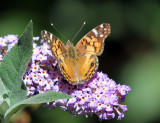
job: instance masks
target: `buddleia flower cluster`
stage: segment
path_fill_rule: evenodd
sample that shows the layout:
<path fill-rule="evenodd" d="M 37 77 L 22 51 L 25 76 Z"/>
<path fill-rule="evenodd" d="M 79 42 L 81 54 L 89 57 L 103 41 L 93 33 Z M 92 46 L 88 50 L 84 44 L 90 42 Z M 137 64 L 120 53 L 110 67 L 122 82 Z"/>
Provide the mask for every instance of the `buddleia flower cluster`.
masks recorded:
<path fill-rule="evenodd" d="M 124 114 L 127 110 L 127 106 L 122 104 L 125 100 L 128 93 L 131 89 L 129 86 L 125 85 L 116 84 L 116 82 L 108 77 L 108 75 L 101 72 L 96 72 L 93 76 L 87 83 L 80 85 L 72 85 L 68 83 L 61 73 L 58 66 L 58 62 L 52 56 L 49 46 L 41 40 L 39 42 L 39 37 L 33 37 L 33 53 L 32 58 L 29 63 L 25 74 L 23 78 L 25 84 L 27 88 L 27 96 L 30 97 L 37 94 L 43 93 L 50 90 L 61 92 L 72 96 L 72 99 L 68 99 L 58 100 L 54 102 L 48 102 L 47 104 L 50 108 L 54 108 L 57 106 L 61 107 L 62 109 L 71 113 L 75 116 L 80 115 L 84 115 L 85 117 L 92 116 L 93 113 L 98 116 L 100 120 L 106 120 L 115 118 L 115 114 L 118 113 L 118 120 L 124 117 Z M 4 37 L 0 37 L 0 61 L 3 60 L 4 55 L 17 43 L 18 39 L 18 35 L 9 35 Z M 41 43 L 41 45 L 37 45 L 36 41 Z"/>

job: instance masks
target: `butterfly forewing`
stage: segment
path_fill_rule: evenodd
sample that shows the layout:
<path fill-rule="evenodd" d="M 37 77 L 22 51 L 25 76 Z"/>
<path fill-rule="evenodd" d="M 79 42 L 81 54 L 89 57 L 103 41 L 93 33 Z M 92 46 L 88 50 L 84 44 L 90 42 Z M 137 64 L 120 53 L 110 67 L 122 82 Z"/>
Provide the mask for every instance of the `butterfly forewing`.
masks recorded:
<path fill-rule="evenodd" d="M 45 30 L 41 31 L 41 33 L 42 39 L 45 40 L 43 41 L 50 45 L 50 47 L 54 57 L 58 59 L 59 58 L 68 52 L 67 51 L 67 50 L 64 44 L 55 36 L 51 33 Z"/>
<path fill-rule="evenodd" d="M 93 29 L 84 36 L 77 44 L 75 48 L 76 48 L 78 52 L 83 53 L 87 53 L 97 55 L 101 55 L 103 51 L 104 47 L 104 41 L 106 38 L 110 33 L 110 25 L 105 23 L 102 24 Z"/>

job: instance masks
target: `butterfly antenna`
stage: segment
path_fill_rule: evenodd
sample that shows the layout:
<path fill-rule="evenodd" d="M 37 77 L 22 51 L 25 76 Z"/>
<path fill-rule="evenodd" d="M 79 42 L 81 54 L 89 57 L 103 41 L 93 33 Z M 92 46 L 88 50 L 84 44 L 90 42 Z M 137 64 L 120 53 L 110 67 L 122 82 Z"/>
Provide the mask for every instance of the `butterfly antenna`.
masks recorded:
<path fill-rule="evenodd" d="M 87 22 L 84 22 L 79 30 L 75 35 L 71 41 L 72 42 L 82 29 L 83 27 L 86 23 Z"/>
<path fill-rule="evenodd" d="M 51 22 L 51 25 L 61 36 L 67 40 L 69 40 L 56 28 Z"/>

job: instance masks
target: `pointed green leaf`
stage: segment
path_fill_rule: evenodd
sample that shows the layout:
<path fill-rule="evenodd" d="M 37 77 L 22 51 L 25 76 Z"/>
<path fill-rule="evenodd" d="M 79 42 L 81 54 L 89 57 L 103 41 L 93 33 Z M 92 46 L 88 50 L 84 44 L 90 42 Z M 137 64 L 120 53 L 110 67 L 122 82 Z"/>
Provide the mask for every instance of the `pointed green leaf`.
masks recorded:
<path fill-rule="evenodd" d="M 33 49 L 33 40 L 32 21 L 30 21 L 20 38 L 18 39 L 18 43 L 13 46 L 8 53 L 4 56 L 3 60 L 0 65 L 0 104 L 3 104 L 4 105 L 3 101 L 7 101 L 8 105 L 11 106 L 20 101 L 26 98 L 27 89 L 24 86 L 24 82 L 23 84 L 22 78 L 24 74 L 32 55 Z M 0 109 L 4 110 L 4 108 L 0 105 Z M 5 95 L 5 100 L 4 98 Z M 22 87 L 23 85 L 23 89 Z"/>
<path fill-rule="evenodd" d="M 27 104 L 39 104 L 48 102 L 52 102 L 59 99 L 69 99 L 72 97 L 68 95 L 63 93 L 52 91 L 47 91 L 47 92 L 39 94 L 24 100 L 14 105 L 7 110 L 4 117 L 6 121 L 7 122 L 10 117 L 17 111 L 22 107 Z"/>

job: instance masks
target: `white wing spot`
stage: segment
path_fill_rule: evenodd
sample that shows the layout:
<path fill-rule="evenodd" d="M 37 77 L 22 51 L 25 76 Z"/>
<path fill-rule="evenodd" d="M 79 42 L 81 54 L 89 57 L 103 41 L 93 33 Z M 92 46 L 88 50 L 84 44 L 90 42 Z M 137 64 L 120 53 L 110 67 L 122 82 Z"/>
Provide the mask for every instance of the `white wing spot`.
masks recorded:
<path fill-rule="evenodd" d="M 106 30 L 106 28 L 103 29 Z"/>
<path fill-rule="evenodd" d="M 47 31 L 43 31 L 45 32 L 46 35 L 47 33 Z"/>
<path fill-rule="evenodd" d="M 100 26 L 102 29 L 104 27 L 102 23 Z"/>
<path fill-rule="evenodd" d="M 46 35 L 43 35 L 43 37 L 46 37 Z"/>
<path fill-rule="evenodd" d="M 50 34 L 50 39 L 52 42 L 52 34 Z"/>
<path fill-rule="evenodd" d="M 50 43 L 50 40 L 48 40 L 48 43 Z"/>
<path fill-rule="evenodd" d="M 102 33 L 100 36 L 101 37 L 103 37 Z"/>
<path fill-rule="evenodd" d="M 93 29 L 92 30 L 97 37 L 98 32 L 96 31 L 98 30 Z"/>

